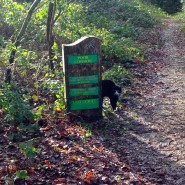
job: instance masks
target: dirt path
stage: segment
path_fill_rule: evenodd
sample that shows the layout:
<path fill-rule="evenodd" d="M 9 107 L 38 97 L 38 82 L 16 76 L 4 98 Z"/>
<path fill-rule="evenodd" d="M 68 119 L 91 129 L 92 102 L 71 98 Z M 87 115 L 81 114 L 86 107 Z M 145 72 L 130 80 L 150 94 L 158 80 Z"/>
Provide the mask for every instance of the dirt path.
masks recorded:
<path fill-rule="evenodd" d="M 166 20 L 166 24 L 162 32 L 162 37 L 164 44 L 161 50 L 163 56 L 155 59 L 156 61 L 162 63 L 164 67 L 158 72 L 147 74 L 148 78 L 148 81 L 153 83 L 153 89 L 148 93 L 129 100 L 126 106 L 131 108 L 129 110 L 122 112 L 121 117 L 122 121 L 122 125 L 128 125 L 129 129 L 125 136 L 118 140 L 122 145 L 118 151 L 124 150 L 125 153 L 132 168 L 145 179 L 146 184 L 181 185 L 185 185 L 185 96 L 185 42 L 179 38 L 177 29 L 179 24 L 176 20 Z M 149 87 L 152 83 L 148 83 Z"/>

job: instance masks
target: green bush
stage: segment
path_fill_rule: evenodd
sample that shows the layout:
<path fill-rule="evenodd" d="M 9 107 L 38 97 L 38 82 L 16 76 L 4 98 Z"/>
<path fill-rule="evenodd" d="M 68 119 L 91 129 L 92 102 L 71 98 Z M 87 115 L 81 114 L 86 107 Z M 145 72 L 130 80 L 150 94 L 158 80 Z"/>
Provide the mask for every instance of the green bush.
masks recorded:
<path fill-rule="evenodd" d="M 183 12 L 178 14 L 175 16 L 175 17 L 179 19 L 181 23 L 179 28 L 180 28 L 181 33 L 184 35 L 185 35 L 185 12 Z"/>
<path fill-rule="evenodd" d="M 53 34 L 55 40 L 53 50 L 55 53 L 55 73 L 53 77 L 45 78 L 48 74 L 48 58 L 47 47 L 45 43 L 46 28 L 48 7 L 48 0 L 43 0 L 35 11 L 30 21 L 25 34 L 21 40 L 19 47 L 15 48 L 13 43 L 18 33 L 30 6 L 28 3 L 19 4 L 11 0 L 4 1 L 0 0 L 0 26 L 8 25 L 7 29 L 13 28 L 8 40 L 4 32 L 0 33 L 0 62 L 7 66 L 10 51 L 16 48 L 15 62 L 12 66 L 18 74 L 17 79 L 20 88 L 22 86 L 20 78 L 26 83 L 30 90 L 27 96 L 16 87 L 8 86 L 1 90 L 0 101 L 0 105 L 5 113 L 7 120 L 20 124 L 25 119 L 33 118 L 41 119 L 43 110 L 54 108 L 56 110 L 64 109 L 65 105 L 64 98 L 62 70 L 61 61 L 62 49 L 61 45 L 73 42 L 83 36 L 92 35 L 102 40 L 102 57 L 103 61 L 107 61 L 105 65 L 114 67 L 103 74 L 104 78 L 113 80 L 120 85 L 125 85 L 130 83 L 130 79 L 128 73 L 121 64 L 127 61 L 133 61 L 137 59 L 143 60 L 142 51 L 138 48 L 137 39 L 144 36 L 144 31 L 152 28 L 160 23 L 160 19 L 166 15 L 160 9 L 142 0 L 95 0 L 86 1 L 82 0 L 66 1 L 57 1 L 56 13 L 55 17 L 59 16 L 54 25 Z M 36 99 L 31 101 L 34 106 L 35 115 L 31 114 L 29 102 L 31 95 Z M 34 88 L 34 82 L 38 82 L 39 89 Z M 119 63 L 118 65 L 114 65 L 114 63 Z"/>
<path fill-rule="evenodd" d="M 47 91 L 47 95 L 49 93 L 53 98 L 54 106 L 54 110 L 61 110 L 65 108 L 64 90 L 64 86 L 61 81 L 62 80 L 51 79 L 53 78 L 49 78 L 43 82 L 42 87 L 44 91 Z"/>
<path fill-rule="evenodd" d="M 6 114 L 6 115 L 5 119 L 9 122 L 16 124 L 21 124 L 24 120 L 29 119 L 33 120 L 34 118 L 34 116 L 31 111 L 31 108 L 28 101 L 25 101 L 21 93 L 20 93 L 18 88 L 13 84 L 11 85 L 5 85 L 4 84 L 3 89 L 0 90 L 0 106 L 2 109 Z"/>
<path fill-rule="evenodd" d="M 110 80 L 114 81 L 117 85 L 122 86 L 126 86 L 131 84 L 131 76 L 128 71 L 129 70 L 126 70 L 123 66 L 119 64 L 115 64 L 112 68 L 103 73 L 103 79 Z"/>
<path fill-rule="evenodd" d="M 33 141 L 29 141 L 25 142 L 19 143 L 19 146 L 22 150 L 25 155 L 29 158 L 34 158 L 36 155 L 36 148 L 33 147 Z"/>
<path fill-rule="evenodd" d="M 143 34 L 145 28 L 146 29 L 151 28 L 156 25 L 160 23 L 160 19 L 164 16 L 164 13 L 155 7 L 150 4 L 145 3 L 138 0 L 132 0 L 128 1 L 120 0 L 98 0 L 92 1 L 86 3 L 87 8 L 86 13 L 86 21 L 87 25 L 91 26 L 94 30 L 93 34 L 101 38 L 103 42 L 102 43 L 103 53 L 105 57 L 109 56 L 109 58 L 116 57 L 121 61 L 126 61 L 133 58 L 140 58 L 141 54 L 138 48 L 134 46 L 135 39 Z M 96 29 L 101 29 L 102 34 L 100 35 L 96 34 Z"/>
<path fill-rule="evenodd" d="M 27 170 L 21 170 L 16 172 L 16 177 L 19 179 L 27 179 L 28 175 L 28 174 Z"/>

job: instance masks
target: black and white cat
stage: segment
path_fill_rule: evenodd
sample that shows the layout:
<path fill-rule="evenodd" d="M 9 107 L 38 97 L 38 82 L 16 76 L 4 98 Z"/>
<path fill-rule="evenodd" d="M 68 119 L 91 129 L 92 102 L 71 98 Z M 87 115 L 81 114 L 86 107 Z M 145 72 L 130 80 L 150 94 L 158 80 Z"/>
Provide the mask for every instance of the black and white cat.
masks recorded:
<path fill-rule="evenodd" d="M 109 80 L 102 80 L 102 101 L 103 103 L 103 98 L 106 97 L 108 97 L 110 99 L 110 103 L 112 107 L 113 110 L 116 110 L 117 104 L 117 102 L 121 93 L 121 87 L 117 86 L 113 81 Z"/>

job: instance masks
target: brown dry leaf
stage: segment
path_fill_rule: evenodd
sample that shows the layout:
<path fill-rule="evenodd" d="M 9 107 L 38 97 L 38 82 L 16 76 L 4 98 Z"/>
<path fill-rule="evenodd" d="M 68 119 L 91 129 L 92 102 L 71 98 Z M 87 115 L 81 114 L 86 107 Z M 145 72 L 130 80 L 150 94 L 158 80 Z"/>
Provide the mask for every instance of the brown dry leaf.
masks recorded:
<path fill-rule="evenodd" d="M 62 150 L 61 153 L 68 154 L 68 150 Z"/>
<path fill-rule="evenodd" d="M 50 169 L 51 167 L 50 162 L 47 160 L 44 161 L 46 166 Z"/>
<path fill-rule="evenodd" d="M 95 178 L 96 176 L 94 172 L 90 171 L 86 173 L 84 179 L 84 181 L 88 183 L 89 184 L 91 184 L 91 180 Z"/>
<path fill-rule="evenodd" d="M 28 172 L 30 174 L 35 174 L 36 173 L 34 169 L 29 169 Z"/>
<path fill-rule="evenodd" d="M 17 170 L 16 166 L 10 165 L 7 167 L 7 172 L 10 173 L 15 173 Z"/>
<path fill-rule="evenodd" d="M 41 129 L 41 130 L 46 131 L 48 131 L 52 129 L 54 127 L 49 125 L 46 127 Z"/>
<path fill-rule="evenodd" d="M 56 179 L 53 181 L 54 185 L 60 184 L 65 182 L 66 181 L 62 178 L 57 178 L 59 179 Z"/>

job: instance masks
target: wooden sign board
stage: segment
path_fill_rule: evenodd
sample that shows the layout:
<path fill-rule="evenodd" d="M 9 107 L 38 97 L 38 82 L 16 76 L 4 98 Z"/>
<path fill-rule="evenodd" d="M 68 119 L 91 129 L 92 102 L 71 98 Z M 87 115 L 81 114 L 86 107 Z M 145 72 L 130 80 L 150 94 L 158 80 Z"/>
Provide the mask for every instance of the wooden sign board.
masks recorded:
<path fill-rule="evenodd" d="M 102 110 L 101 87 L 101 67 L 100 63 L 101 59 L 101 44 L 100 40 L 94 37 L 90 36 L 91 37 L 84 37 L 71 44 L 63 44 L 63 58 L 65 89 L 65 94 L 67 109 L 67 111 L 86 118 L 94 118 L 94 119 L 102 117 Z"/>

